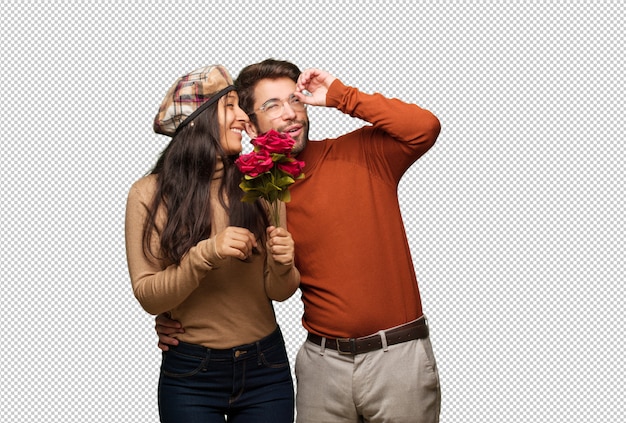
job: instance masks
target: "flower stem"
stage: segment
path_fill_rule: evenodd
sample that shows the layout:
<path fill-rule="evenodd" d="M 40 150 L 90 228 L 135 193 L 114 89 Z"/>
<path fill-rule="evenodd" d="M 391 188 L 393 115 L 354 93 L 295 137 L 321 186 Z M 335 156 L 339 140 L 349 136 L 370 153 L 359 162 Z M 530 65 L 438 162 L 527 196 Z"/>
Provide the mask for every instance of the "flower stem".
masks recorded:
<path fill-rule="evenodd" d="M 273 223 L 276 228 L 280 227 L 280 201 L 276 199 L 272 203 L 272 217 Z"/>

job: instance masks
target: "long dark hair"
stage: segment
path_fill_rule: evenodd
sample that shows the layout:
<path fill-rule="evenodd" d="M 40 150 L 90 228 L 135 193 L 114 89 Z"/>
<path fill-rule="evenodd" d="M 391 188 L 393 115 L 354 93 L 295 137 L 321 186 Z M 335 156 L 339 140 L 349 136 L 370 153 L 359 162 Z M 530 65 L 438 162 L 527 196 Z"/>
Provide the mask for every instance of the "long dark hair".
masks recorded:
<path fill-rule="evenodd" d="M 148 217 L 144 225 L 144 253 L 178 264 L 186 253 L 200 241 L 209 238 L 211 231 L 212 212 L 211 207 L 211 185 L 220 157 L 223 164 L 223 175 L 218 192 L 219 201 L 228 214 L 230 225 L 248 228 L 260 240 L 261 246 L 265 236 L 265 229 L 269 224 L 267 215 L 260 201 L 253 204 L 240 201 L 244 192 L 238 187 L 243 175 L 234 163 L 237 155 L 227 156 L 220 145 L 220 125 L 218 121 L 218 107 L 223 103 L 219 101 L 210 106 L 176 134 L 161 154 L 156 164 L 150 173 L 157 175 L 157 188 L 148 212 Z M 150 249 L 153 231 L 161 230 L 160 237 L 160 252 L 155 252 Z M 162 206 L 165 212 L 166 219 L 163 228 L 157 228 L 156 222 L 157 212 Z"/>

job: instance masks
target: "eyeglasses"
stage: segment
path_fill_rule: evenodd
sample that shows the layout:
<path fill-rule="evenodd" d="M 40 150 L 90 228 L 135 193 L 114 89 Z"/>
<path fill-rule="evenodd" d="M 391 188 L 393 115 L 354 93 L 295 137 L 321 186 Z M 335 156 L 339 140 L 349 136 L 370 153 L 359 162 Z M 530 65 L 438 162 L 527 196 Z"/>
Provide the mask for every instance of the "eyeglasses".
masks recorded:
<path fill-rule="evenodd" d="M 305 110 L 306 104 L 300 101 L 297 97 L 292 95 L 288 98 L 284 100 L 279 100 L 273 99 L 269 100 L 262 105 L 254 112 L 259 111 L 266 114 L 269 119 L 275 119 L 281 116 L 284 112 L 284 106 L 286 102 L 295 112 L 299 112 Z"/>

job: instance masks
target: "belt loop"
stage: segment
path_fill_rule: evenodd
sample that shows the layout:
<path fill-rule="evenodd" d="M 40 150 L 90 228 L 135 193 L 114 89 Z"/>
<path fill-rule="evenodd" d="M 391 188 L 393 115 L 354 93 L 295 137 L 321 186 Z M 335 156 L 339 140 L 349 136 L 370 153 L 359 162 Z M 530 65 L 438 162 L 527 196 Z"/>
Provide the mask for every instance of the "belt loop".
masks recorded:
<path fill-rule="evenodd" d="M 209 366 L 209 364 L 211 356 L 211 350 L 210 348 L 206 348 L 206 354 L 201 365 L 202 367 L 202 371 L 205 372 L 206 372 Z"/>
<path fill-rule="evenodd" d="M 324 337 L 321 338 L 321 343 L 319 352 L 320 356 L 324 356 L 325 354 L 325 350 L 326 338 Z"/>
<path fill-rule="evenodd" d="M 256 341 L 257 357 L 257 365 L 260 366 L 262 365 L 262 349 L 259 341 Z"/>
<path fill-rule="evenodd" d="M 381 338 L 383 351 L 386 352 L 390 349 L 388 347 L 386 335 L 384 330 L 380 330 L 378 333 L 380 337 Z"/>

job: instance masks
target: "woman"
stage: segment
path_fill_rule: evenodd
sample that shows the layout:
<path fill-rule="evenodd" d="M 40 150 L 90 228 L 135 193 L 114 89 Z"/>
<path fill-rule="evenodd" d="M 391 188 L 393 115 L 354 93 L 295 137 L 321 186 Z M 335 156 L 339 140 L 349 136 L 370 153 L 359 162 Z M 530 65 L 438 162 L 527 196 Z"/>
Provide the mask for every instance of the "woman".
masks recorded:
<path fill-rule="evenodd" d="M 238 186 L 242 175 L 233 163 L 241 151 L 242 132 L 249 119 L 239 106 L 232 79 L 223 66 L 215 65 L 196 70 L 178 79 L 168 91 L 154 122 L 155 132 L 173 137 L 150 174 L 133 183 L 128 196 L 126 214 L 126 242 L 129 271 L 135 296 L 146 311 L 152 314 L 167 312 L 184 324 L 185 332 L 176 335 L 180 343 L 163 354 L 159 386 L 159 411 L 162 422 L 224 422 L 227 416 L 229 422 L 292 422 L 294 410 L 293 383 L 283 339 L 275 319 L 272 300 L 283 301 L 296 291 L 301 277 L 293 264 L 294 244 L 290 234 L 283 227 L 269 226 L 266 209 L 261 202 L 251 204 L 240 201 L 243 193 Z"/>

